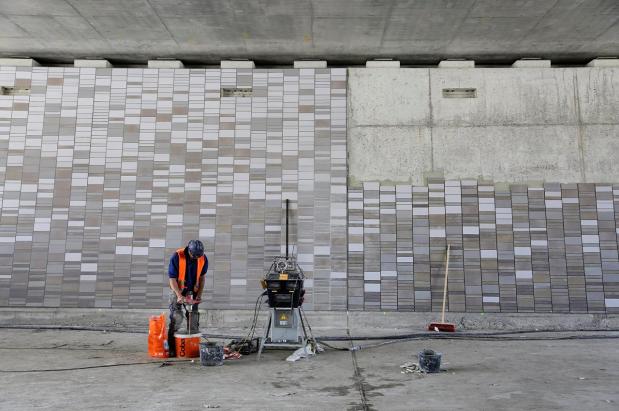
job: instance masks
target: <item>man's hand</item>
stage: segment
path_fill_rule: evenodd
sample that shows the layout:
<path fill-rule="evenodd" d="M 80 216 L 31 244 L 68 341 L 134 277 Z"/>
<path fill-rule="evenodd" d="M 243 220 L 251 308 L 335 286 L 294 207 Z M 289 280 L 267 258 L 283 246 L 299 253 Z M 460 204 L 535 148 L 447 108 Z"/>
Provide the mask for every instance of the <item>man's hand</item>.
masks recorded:
<path fill-rule="evenodd" d="M 202 290 L 198 287 L 199 288 L 194 288 L 193 294 L 192 299 L 193 297 L 193 304 L 198 304 L 201 302 L 201 298 Z M 202 283 L 202 278 L 200 282 Z"/>
<path fill-rule="evenodd" d="M 183 304 L 185 302 L 185 298 L 182 294 L 178 293 L 180 294 L 177 294 L 177 303 L 179 304 Z"/>

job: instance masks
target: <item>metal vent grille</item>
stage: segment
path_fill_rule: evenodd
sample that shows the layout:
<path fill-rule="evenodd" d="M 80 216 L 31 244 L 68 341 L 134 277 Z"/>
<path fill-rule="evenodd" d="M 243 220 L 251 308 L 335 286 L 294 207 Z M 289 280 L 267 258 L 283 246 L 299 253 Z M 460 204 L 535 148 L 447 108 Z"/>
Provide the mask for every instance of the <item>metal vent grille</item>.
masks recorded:
<path fill-rule="evenodd" d="M 476 88 L 446 88 L 442 90 L 443 98 L 477 98 Z"/>
<path fill-rule="evenodd" d="M 2 86 L 1 88 L 0 86 L 0 95 L 5 95 L 9 96 L 14 95 L 29 95 L 30 93 L 30 89 L 28 88 L 19 88 Z"/>
<path fill-rule="evenodd" d="M 253 89 L 249 87 L 244 87 L 242 88 L 222 88 L 221 91 L 221 96 L 224 97 L 251 97 L 253 94 Z"/>

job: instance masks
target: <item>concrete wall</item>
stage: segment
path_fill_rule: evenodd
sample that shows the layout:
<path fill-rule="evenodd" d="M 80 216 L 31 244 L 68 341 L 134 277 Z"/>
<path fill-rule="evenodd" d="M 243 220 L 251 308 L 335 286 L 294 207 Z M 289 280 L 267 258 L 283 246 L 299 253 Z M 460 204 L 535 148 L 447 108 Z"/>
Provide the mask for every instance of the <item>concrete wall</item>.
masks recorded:
<path fill-rule="evenodd" d="M 280 64 L 291 64 L 294 58 L 314 58 L 361 63 L 376 57 L 391 57 L 433 63 L 443 58 L 466 56 L 504 63 L 527 55 L 541 55 L 554 59 L 585 59 L 606 55 L 619 55 L 619 7 L 614 0 L 519 1 L 511 0 L 271 0 L 267 1 L 227 0 L 185 0 L 172 2 L 164 0 L 99 1 L 91 0 L 0 0 L 0 55 L 26 55 L 64 61 L 91 56 L 101 56 L 116 61 L 143 62 L 152 57 L 170 57 L 212 63 L 231 57 L 255 59 Z"/>
<path fill-rule="evenodd" d="M 259 289 L 258 281 L 272 257 L 280 253 L 282 200 L 291 197 L 297 222 L 299 262 L 308 276 L 306 308 L 323 310 L 439 310 L 446 245 L 453 246 L 448 301 L 451 311 L 486 312 L 566 312 L 615 313 L 619 308 L 619 197 L 617 68 L 556 69 L 351 69 L 348 95 L 345 69 L 260 70 L 35 68 L 0 67 L 0 85 L 30 90 L 0 97 L 0 305 L 68 307 L 163 307 L 166 290 L 165 262 L 173 250 L 197 235 L 206 242 L 210 263 L 206 297 L 208 308 L 251 308 Z M 476 98 L 443 98 L 442 88 L 476 88 Z M 253 86 L 253 97 L 222 97 L 221 87 Z"/>
<path fill-rule="evenodd" d="M 439 175 L 449 179 L 481 179 L 499 182 L 557 182 L 566 183 L 619 181 L 619 68 L 586 68 L 349 68 L 349 182 L 355 186 L 364 181 L 406 182 L 423 184 L 427 176 Z M 446 88 L 476 88 L 477 98 L 443 98 L 442 91 Z"/>
<path fill-rule="evenodd" d="M 619 261 L 618 257 L 619 213 L 619 170 L 619 68 L 349 68 L 349 119 L 348 128 L 349 170 L 349 310 L 440 311 L 447 245 L 451 245 L 448 299 L 449 310 L 460 312 L 617 312 L 619 304 Z M 445 98 L 442 90 L 454 88 L 476 89 L 476 98 Z"/>
<path fill-rule="evenodd" d="M 283 199 L 291 199 L 298 235 L 295 239 L 299 260 L 307 276 L 307 309 L 342 309 L 346 307 L 346 69 L 257 70 L 245 69 L 110 69 L 47 67 L 0 67 L 0 86 L 22 89 L 15 95 L 0 95 L 0 306 L 159 308 L 166 306 L 168 258 L 191 238 L 203 239 L 210 262 L 204 297 L 209 308 L 252 308 L 261 290 L 259 282 L 274 256 L 282 254 Z M 253 97 L 224 97 L 221 88 L 252 87 Z"/>

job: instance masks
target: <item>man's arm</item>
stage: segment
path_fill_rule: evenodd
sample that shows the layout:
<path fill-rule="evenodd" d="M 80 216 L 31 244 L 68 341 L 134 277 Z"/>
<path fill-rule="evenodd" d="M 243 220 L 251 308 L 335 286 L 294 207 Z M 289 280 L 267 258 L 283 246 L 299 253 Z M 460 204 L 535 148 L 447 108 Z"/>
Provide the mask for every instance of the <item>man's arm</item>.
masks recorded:
<path fill-rule="evenodd" d="M 170 287 L 177 297 L 177 303 L 184 303 L 184 298 L 181 293 L 177 280 L 178 276 L 178 261 L 176 255 L 173 255 L 170 260 L 168 271 L 169 279 L 169 285 Z"/>
<path fill-rule="evenodd" d="M 182 303 L 184 299 L 179 288 L 176 278 L 169 278 L 169 283 L 170 287 L 176 295 L 177 297 L 177 303 Z"/>
<path fill-rule="evenodd" d="M 196 299 L 201 300 L 202 293 L 204 286 L 205 280 L 205 276 L 201 276 L 199 282 L 197 290 L 196 295 L 195 294 Z"/>
<path fill-rule="evenodd" d="M 206 273 L 208 269 L 208 260 L 205 256 L 205 263 L 203 267 L 196 293 L 196 299 L 201 300 L 201 298 L 205 282 Z"/>

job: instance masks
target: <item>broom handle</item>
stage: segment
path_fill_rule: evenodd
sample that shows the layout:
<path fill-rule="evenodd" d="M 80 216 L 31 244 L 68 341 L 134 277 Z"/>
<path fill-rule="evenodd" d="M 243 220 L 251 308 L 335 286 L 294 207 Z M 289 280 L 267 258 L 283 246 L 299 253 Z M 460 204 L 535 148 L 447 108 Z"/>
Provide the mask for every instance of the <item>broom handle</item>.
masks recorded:
<path fill-rule="evenodd" d="M 446 265 L 445 270 L 444 289 L 443 293 L 442 310 L 441 323 L 445 323 L 445 308 L 447 291 L 448 279 L 448 269 L 449 265 L 450 249 L 450 244 L 448 244 L 447 250 Z"/>

